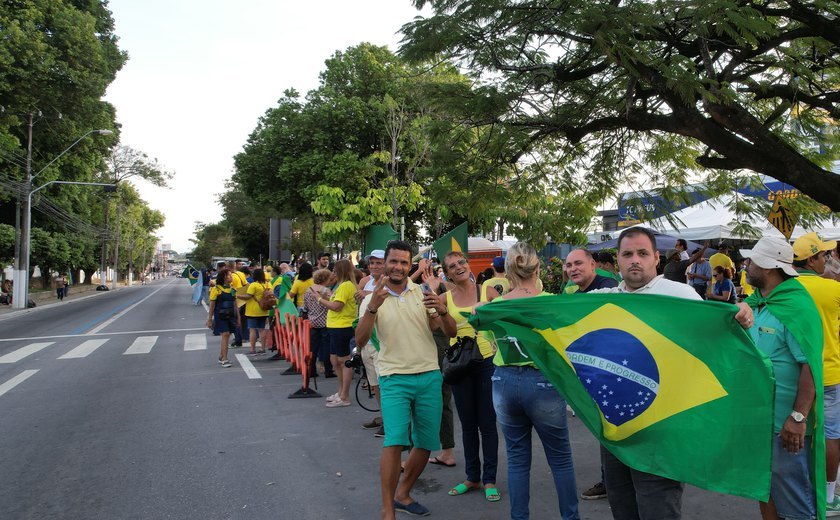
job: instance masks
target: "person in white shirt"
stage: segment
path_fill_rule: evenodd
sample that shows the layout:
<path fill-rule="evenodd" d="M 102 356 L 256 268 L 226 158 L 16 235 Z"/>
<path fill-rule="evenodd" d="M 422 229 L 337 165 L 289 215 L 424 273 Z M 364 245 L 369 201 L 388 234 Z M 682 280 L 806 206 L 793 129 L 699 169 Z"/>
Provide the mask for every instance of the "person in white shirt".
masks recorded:
<path fill-rule="evenodd" d="M 679 520 L 681 516 L 681 500 L 684 484 L 673 480 L 639 471 L 626 466 L 607 450 L 602 447 L 601 454 L 605 475 L 607 494 L 614 520 L 636 519 L 641 520 Z M 655 235 L 648 228 L 635 227 L 624 230 L 618 237 L 618 267 L 623 280 L 617 287 L 594 290 L 588 293 L 628 293 L 665 295 L 695 300 L 701 299 L 695 290 L 687 284 L 671 281 L 656 273 L 660 257 L 657 252 Z M 734 318 L 746 329 L 753 324 L 753 312 L 746 304 L 739 304 L 740 309 Z"/>

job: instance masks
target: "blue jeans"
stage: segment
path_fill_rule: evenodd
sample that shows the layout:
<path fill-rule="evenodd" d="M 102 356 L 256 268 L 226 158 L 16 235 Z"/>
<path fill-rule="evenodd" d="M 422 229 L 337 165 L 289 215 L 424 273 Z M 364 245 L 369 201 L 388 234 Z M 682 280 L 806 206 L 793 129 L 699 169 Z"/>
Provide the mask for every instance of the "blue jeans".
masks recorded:
<path fill-rule="evenodd" d="M 493 377 L 493 399 L 498 423 L 505 440 L 508 464 L 508 492 L 511 510 L 511 520 L 525 520 L 529 518 L 530 472 L 532 452 L 531 435 L 532 429 L 536 429 L 542 443 L 555 484 L 561 517 L 565 520 L 579 520 L 577 491 L 567 424 L 565 399 L 540 371 L 531 367 L 504 366 L 496 368 Z"/>
<path fill-rule="evenodd" d="M 476 370 L 451 387 L 462 428 L 462 438 L 464 447 L 466 478 L 469 482 L 495 483 L 498 461 L 498 434 L 496 424 L 496 415 L 494 410 L 491 378 L 494 371 L 492 357 L 484 360 Z M 480 447 L 484 457 L 483 472 L 479 452 Z"/>

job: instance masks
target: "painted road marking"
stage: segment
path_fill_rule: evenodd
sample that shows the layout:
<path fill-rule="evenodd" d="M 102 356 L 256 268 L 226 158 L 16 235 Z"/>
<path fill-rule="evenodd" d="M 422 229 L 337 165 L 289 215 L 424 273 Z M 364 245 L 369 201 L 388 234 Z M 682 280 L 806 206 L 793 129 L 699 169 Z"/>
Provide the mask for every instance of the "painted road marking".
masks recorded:
<path fill-rule="evenodd" d="M 147 296 L 134 304 L 128 307 L 112 317 L 93 329 L 89 331 L 89 334 L 94 334 L 98 333 L 103 329 L 110 325 L 142 303 L 149 299 L 166 286 L 164 286 L 157 289 Z"/>
<path fill-rule="evenodd" d="M 0 342 L 35 340 L 71 338 L 81 337 L 98 336 L 125 335 L 164 333 L 198 331 L 207 330 L 207 327 L 196 327 L 194 328 L 162 329 L 154 330 L 140 330 L 132 331 L 110 332 L 106 332 L 94 334 L 80 334 L 58 335 L 31 337 L 5 338 L 0 339 Z"/>
<path fill-rule="evenodd" d="M 89 340 L 84 342 L 80 345 L 67 353 L 59 357 L 58 359 L 73 359 L 86 357 L 108 341 L 108 339 L 96 339 L 94 340 Z"/>
<path fill-rule="evenodd" d="M 246 374 L 249 379 L 260 379 L 262 378 L 260 374 L 245 354 L 236 354 L 236 358 L 240 365 L 243 370 Z"/>
<path fill-rule="evenodd" d="M 28 356 L 38 352 L 47 347 L 54 344 L 54 342 L 44 342 L 40 343 L 34 343 L 26 346 L 0 357 L 0 363 L 13 363 L 21 360 Z"/>
<path fill-rule="evenodd" d="M 26 370 L 11 379 L 0 385 L 0 396 L 1 396 L 8 392 L 27 379 L 39 371 L 38 369 L 34 369 L 30 370 Z"/>
<path fill-rule="evenodd" d="M 154 346 L 159 336 L 142 336 L 135 339 L 131 346 L 130 345 L 123 355 L 140 354 L 148 354 Z"/>
<path fill-rule="evenodd" d="M 185 336 L 184 351 L 207 350 L 207 340 L 205 334 L 188 334 Z"/>

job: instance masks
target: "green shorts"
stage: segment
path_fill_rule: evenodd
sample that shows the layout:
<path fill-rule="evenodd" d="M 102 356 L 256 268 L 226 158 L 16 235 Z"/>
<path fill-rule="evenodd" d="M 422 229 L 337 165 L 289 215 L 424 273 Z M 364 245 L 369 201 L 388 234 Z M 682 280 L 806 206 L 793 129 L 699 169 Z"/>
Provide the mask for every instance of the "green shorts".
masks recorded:
<path fill-rule="evenodd" d="M 416 374 L 399 374 L 380 376 L 379 383 L 383 423 L 385 430 L 384 447 L 393 446 L 407 446 L 411 444 L 415 447 L 431 451 L 440 449 L 439 435 L 443 404 L 442 399 L 442 375 L 440 371 L 435 370 Z M 409 442 L 409 426 L 410 428 L 411 442 Z"/>

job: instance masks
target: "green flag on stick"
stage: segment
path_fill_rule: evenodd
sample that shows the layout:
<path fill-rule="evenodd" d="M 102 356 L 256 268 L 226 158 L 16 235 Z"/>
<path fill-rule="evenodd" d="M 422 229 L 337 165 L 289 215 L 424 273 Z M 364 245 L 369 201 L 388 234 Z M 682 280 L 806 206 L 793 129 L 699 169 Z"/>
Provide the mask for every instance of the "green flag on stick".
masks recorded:
<path fill-rule="evenodd" d="M 370 255 L 373 250 L 379 249 L 383 250 L 386 249 L 388 242 L 399 238 L 399 234 L 393 229 L 391 225 L 386 223 L 387 224 L 379 224 L 368 226 L 365 236 L 365 255 Z"/>
<path fill-rule="evenodd" d="M 498 301 L 479 307 L 469 321 L 476 329 L 491 331 L 502 354 L 529 358 L 566 398 L 579 417 L 600 442 L 628 467 L 712 490 L 767 502 L 770 489 L 774 383 L 770 361 L 758 351 L 748 334 L 734 319 L 737 308 L 730 305 L 653 295 L 615 294 L 586 294 Z"/>
<path fill-rule="evenodd" d="M 201 276 L 200 272 L 191 265 L 189 263 L 183 270 L 181 274 L 182 277 L 187 278 L 191 286 L 195 285 L 199 280 Z"/>
<path fill-rule="evenodd" d="M 442 262 L 444 257 L 451 251 L 458 251 L 463 252 L 466 256 L 468 253 L 468 227 L 466 221 L 456 227 L 448 233 L 442 236 L 434 242 L 434 248 L 438 259 Z"/>

